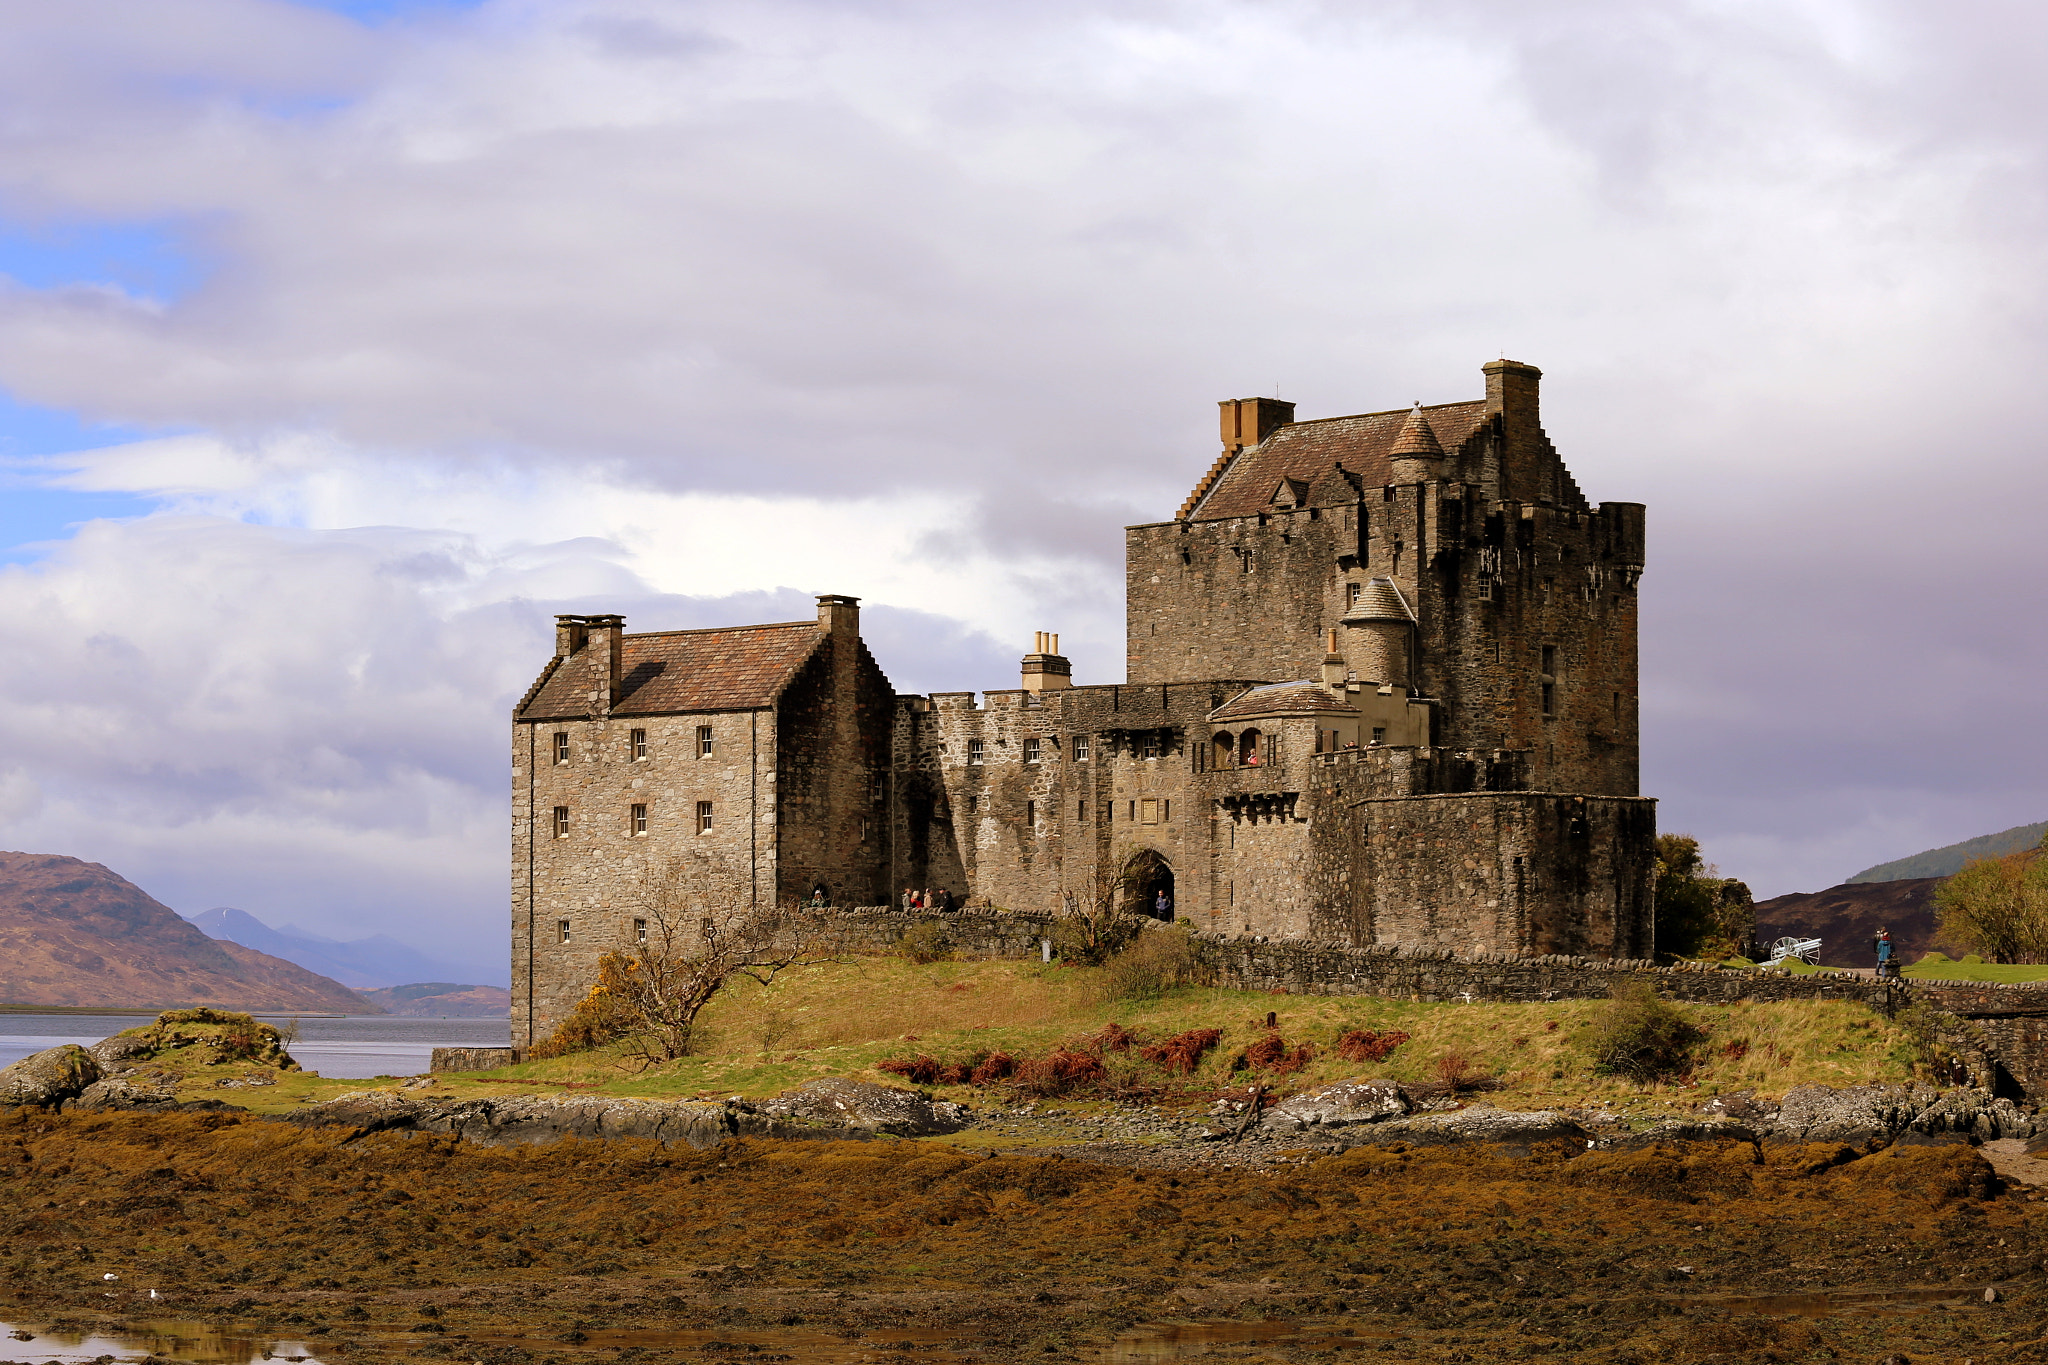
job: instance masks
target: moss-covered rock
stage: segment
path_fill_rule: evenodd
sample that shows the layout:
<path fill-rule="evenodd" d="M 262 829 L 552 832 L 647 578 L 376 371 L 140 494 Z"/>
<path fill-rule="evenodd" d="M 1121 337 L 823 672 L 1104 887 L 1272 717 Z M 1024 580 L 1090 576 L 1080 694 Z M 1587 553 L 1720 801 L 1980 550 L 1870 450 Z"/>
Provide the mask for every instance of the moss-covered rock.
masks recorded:
<path fill-rule="evenodd" d="M 74 1044 L 64 1044 L 24 1058 L 0 1071 L 0 1106 L 57 1105 L 76 1096 L 100 1078 L 100 1068 L 87 1049 Z"/>

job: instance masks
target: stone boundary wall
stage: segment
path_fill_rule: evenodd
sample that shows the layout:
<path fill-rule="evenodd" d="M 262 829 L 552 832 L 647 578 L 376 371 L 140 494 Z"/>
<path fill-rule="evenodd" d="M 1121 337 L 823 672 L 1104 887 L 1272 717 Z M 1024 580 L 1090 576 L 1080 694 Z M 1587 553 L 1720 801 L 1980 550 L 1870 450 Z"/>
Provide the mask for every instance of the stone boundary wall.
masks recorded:
<path fill-rule="evenodd" d="M 1802 1000 L 1855 1002 L 1891 1016 L 1918 1003 L 1935 1010 L 1938 1040 L 1976 1086 L 2032 1099 L 2048 1096 L 2048 986 L 1885 981 L 1844 972 L 1801 974 L 1743 971 L 1691 966 L 1660 967 L 1648 960 L 1607 960 L 1565 956 L 1460 956 L 1447 951 L 1341 947 L 1294 941 L 1195 935 L 1203 957 L 1223 986 L 1302 995 L 1366 995 L 1423 1002 L 1533 1002 L 1604 998 L 1624 980 L 1647 980 L 1661 997 L 1701 1004 Z M 1038 958 L 1053 918 L 978 908 L 943 914 L 881 906 L 827 912 L 818 918 L 847 935 L 851 944 L 888 950 L 916 923 L 942 922 L 952 949 L 966 956 L 1014 959 Z"/>

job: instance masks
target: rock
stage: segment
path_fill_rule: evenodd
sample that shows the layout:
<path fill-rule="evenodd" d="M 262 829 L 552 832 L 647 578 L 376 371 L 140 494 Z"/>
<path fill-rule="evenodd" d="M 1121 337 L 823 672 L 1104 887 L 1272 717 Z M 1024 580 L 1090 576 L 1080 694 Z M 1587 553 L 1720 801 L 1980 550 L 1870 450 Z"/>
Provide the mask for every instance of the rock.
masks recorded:
<path fill-rule="evenodd" d="M 1928 1086 L 1830 1088 L 1812 1085 L 1796 1087 L 1786 1094 L 1777 1119 L 1765 1131 L 1766 1140 L 1775 1143 L 1841 1143 L 1864 1148 L 1884 1145 L 1909 1132 L 1922 1134 L 1965 1133 L 1983 1140 L 2031 1136 L 2035 1122 L 2008 1101 L 1968 1087 L 1942 1092 Z"/>
<path fill-rule="evenodd" d="M 100 1068 L 103 1075 L 112 1073 L 154 1055 L 154 1045 L 142 1037 L 127 1035 L 115 1035 L 92 1045 L 87 1049 Z"/>
<path fill-rule="evenodd" d="M 1259 1127 L 1264 1132 L 1297 1132 L 1317 1127 L 1334 1128 L 1379 1122 L 1407 1116 L 1411 1111 L 1408 1102 L 1395 1082 L 1347 1080 L 1284 1100 L 1262 1116 Z"/>
<path fill-rule="evenodd" d="M 357 1130 L 349 1140 L 384 1130 L 447 1134 L 466 1142 L 495 1146 L 538 1144 L 570 1137 L 594 1139 L 638 1138 L 705 1149 L 733 1137 L 845 1140 L 867 1140 L 886 1133 L 904 1136 L 957 1131 L 970 1117 L 964 1105 L 934 1104 L 911 1092 L 857 1082 L 817 1082 L 758 1106 L 733 1102 L 659 1101 L 593 1096 L 521 1096 L 452 1102 L 387 1090 L 355 1092 L 296 1111 L 282 1121 L 305 1127 L 348 1127 Z"/>
<path fill-rule="evenodd" d="M 1605 1150 L 1634 1151 L 1664 1143 L 1681 1142 L 1739 1142 L 1755 1145 L 1761 1144 L 1761 1135 L 1753 1126 L 1730 1119 L 1712 1120 L 1679 1120 L 1661 1122 L 1642 1132 L 1621 1135 L 1600 1141 L 1598 1145 Z"/>
<path fill-rule="evenodd" d="M 1548 1141 L 1571 1141 L 1582 1145 L 1590 1140 L 1586 1129 L 1559 1111 L 1507 1111 L 1488 1108 L 1419 1115 L 1376 1123 L 1365 1133 L 1347 1137 L 1347 1145 L 1384 1145 L 1399 1142 L 1422 1146 L 1464 1143 L 1508 1143 L 1522 1145 Z"/>
<path fill-rule="evenodd" d="M 101 1077 L 99 1065 L 86 1049 L 75 1044 L 65 1044 L 27 1056 L 0 1071 L 0 1106 L 59 1105 L 77 1095 Z"/>
<path fill-rule="evenodd" d="M 125 1078 L 111 1077 L 97 1081 L 83 1090 L 74 1101 L 74 1106 L 81 1109 L 98 1110 L 165 1109 L 177 1105 L 175 1091 L 170 1087 Z"/>
<path fill-rule="evenodd" d="M 973 1114 L 965 1105 L 932 1101 L 912 1091 L 844 1078 L 819 1078 L 752 1107 L 771 1118 L 809 1120 L 905 1137 L 954 1133 L 972 1124 Z"/>

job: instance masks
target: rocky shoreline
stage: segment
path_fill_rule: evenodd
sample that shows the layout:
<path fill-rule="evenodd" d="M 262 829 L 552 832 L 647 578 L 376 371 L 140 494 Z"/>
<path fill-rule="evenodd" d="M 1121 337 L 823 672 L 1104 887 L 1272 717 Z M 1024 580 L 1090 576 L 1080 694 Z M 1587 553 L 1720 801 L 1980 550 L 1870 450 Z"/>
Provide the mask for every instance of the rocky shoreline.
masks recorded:
<path fill-rule="evenodd" d="M 518 1146 L 565 1139 L 644 1139 L 702 1150 L 734 1138 L 849 1141 L 969 1134 L 989 1148 L 1018 1147 L 1119 1165 L 1161 1168 L 1263 1165 L 1368 1146 L 1397 1148 L 1492 1143 L 1525 1150 L 1537 1143 L 1565 1143 L 1584 1151 L 1626 1151 L 1662 1143 L 1739 1142 L 1756 1146 L 1831 1143 L 1866 1151 L 1886 1146 L 2033 1139 L 2043 1126 L 2011 1101 L 1973 1088 L 1797 1086 L 1774 1104 L 1746 1095 L 1712 1098 L 1695 1115 L 1669 1118 L 1643 1129 L 1601 1110 L 1516 1110 L 1422 1094 L 1386 1080 L 1353 1079 L 1287 1098 L 1252 1115 L 1252 1097 L 1225 1098 L 1198 1120 L 1183 1111 L 1134 1104 L 1103 1115 L 1038 1104 L 978 1111 L 912 1090 L 829 1077 L 763 1101 L 661 1100 L 582 1095 L 457 1099 L 431 1094 L 431 1079 L 402 1088 L 359 1091 L 272 1118 L 297 1127 L 352 1129 L 350 1139 L 380 1132 L 435 1134 L 485 1146 Z M 221 1100 L 178 1101 L 146 1074 L 147 1049 L 134 1038 L 117 1036 L 88 1049 L 64 1044 L 0 1070 L 0 1107 L 33 1106 L 89 1112 L 246 1112 Z"/>

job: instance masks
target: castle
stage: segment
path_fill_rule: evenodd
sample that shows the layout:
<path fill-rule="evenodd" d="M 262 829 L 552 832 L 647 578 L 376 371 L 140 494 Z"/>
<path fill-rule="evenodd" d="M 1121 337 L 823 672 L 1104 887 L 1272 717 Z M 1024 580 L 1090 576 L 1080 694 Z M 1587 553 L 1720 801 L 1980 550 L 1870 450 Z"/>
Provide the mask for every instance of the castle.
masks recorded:
<path fill-rule="evenodd" d="M 561 616 L 554 657 L 514 710 L 513 1042 L 545 1036 L 595 979 L 597 957 L 645 938 L 650 869 L 687 862 L 700 893 L 723 904 L 886 904 L 909 886 L 1017 910 L 1057 913 L 1115 898 L 1214 933 L 1499 953 L 1641 958 L 1652 953 L 1655 803 L 1638 795 L 1636 591 L 1645 553 L 1642 505 L 1587 502 L 1540 426 L 1538 369 L 1505 359 L 1486 364 L 1483 399 L 1297 422 L 1292 404 L 1259 397 L 1221 403 L 1222 451 L 1172 520 L 1126 528 L 1127 682 L 1074 687 L 1055 635 L 1040 635 L 1015 689 L 899 696 L 861 639 L 857 598 L 821 596 L 816 621 L 629 635 L 620 616 Z"/>

